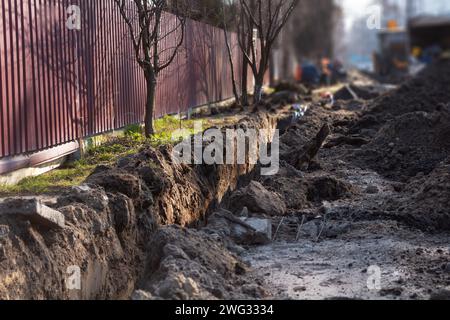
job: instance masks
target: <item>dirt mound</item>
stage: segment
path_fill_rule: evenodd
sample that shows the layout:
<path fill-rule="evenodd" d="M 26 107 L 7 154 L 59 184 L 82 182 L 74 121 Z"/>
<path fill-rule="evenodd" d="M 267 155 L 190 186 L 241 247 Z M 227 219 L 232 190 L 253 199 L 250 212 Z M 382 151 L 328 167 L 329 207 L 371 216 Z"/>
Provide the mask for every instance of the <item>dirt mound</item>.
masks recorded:
<path fill-rule="evenodd" d="M 302 209 L 308 206 L 308 201 L 307 197 L 308 189 L 303 179 L 294 175 L 290 176 L 280 173 L 280 175 L 275 176 L 268 179 L 264 180 L 264 184 L 269 190 L 273 191 L 277 191 L 283 198 L 288 210 L 297 210 Z"/>
<path fill-rule="evenodd" d="M 342 100 L 346 101 L 355 99 L 355 98 L 363 100 L 369 100 L 374 99 L 380 96 L 379 90 L 378 92 L 375 87 L 371 86 L 363 86 L 349 85 L 345 86 L 336 92 L 334 95 L 335 100 Z"/>
<path fill-rule="evenodd" d="M 232 194 L 229 200 L 229 206 L 232 211 L 239 213 L 245 207 L 253 213 L 266 214 L 272 216 L 278 216 L 286 214 L 286 205 L 278 194 L 271 192 L 264 188 L 264 186 L 258 182 L 252 181 L 248 186 L 237 191 Z"/>
<path fill-rule="evenodd" d="M 375 100 L 373 106 L 369 108 L 369 113 L 377 115 L 381 118 L 387 120 L 400 115 L 413 112 L 422 111 L 431 113 L 438 110 L 443 105 L 450 101 L 450 60 L 443 60 L 429 67 L 416 77 L 405 83 L 398 89 Z"/>
<path fill-rule="evenodd" d="M 47 230 L 32 221 L 20 220 L 13 216 L 0 214 L 0 229 L 4 231 L 0 239 L 0 299 L 121 299 L 130 295 L 130 283 L 137 280 L 143 266 L 144 248 L 155 225 L 155 219 L 151 219 L 151 213 L 136 215 L 131 199 L 124 195 L 113 195 L 106 193 L 104 189 L 85 185 L 74 188 L 61 196 L 53 207 L 65 216 L 65 228 Z M 81 275 L 81 290 L 70 290 L 67 277 L 79 268 Z"/>
<path fill-rule="evenodd" d="M 373 140 L 368 144 L 364 146 L 351 157 L 363 160 L 368 166 L 387 177 L 393 179 L 404 181 L 421 173 L 428 174 L 435 168 L 437 164 L 445 159 L 450 153 L 450 144 L 448 138 L 450 131 L 450 108 L 446 107 L 438 111 L 432 113 L 418 112 L 410 113 L 399 116 L 382 127 Z"/>
<path fill-rule="evenodd" d="M 331 201 L 335 201 L 349 195 L 353 193 L 353 187 L 331 176 L 323 176 L 311 179 L 308 184 L 308 192 L 307 196 L 308 200 L 312 202 Z"/>
<path fill-rule="evenodd" d="M 410 225 L 426 231 L 440 230 L 445 231 L 450 231 L 450 212 L 449 208 L 450 200 L 450 157 L 435 169 L 430 175 L 419 178 L 412 182 L 404 191 L 406 197 L 399 200 L 396 204 L 399 208 L 396 214 L 398 219 Z"/>
<path fill-rule="evenodd" d="M 301 84 L 298 84 L 290 82 L 283 81 L 278 84 L 274 88 L 276 92 L 285 91 L 289 91 L 297 93 L 303 95 L 309 95 L 312 93 L 311 92 L 308 88 Z"/>
<path fill-rule="evenodd" d="M 265 297 L 265 292 L 261 285 L 250 282 L 243 277 L 247 272 L 247 267 L 240 262 L 227 251 L 220 242 L 213 237 L 203 232 L 187 229 L 183 229 L 177 226 L 170 226 L 162 228 L 155 233 L 149 245 L 153 249 L 148 259 L 145 281 L 141 289 L 150 293 L 153 298 L 158 298 L 175 300 L 228 299 L 259 299 Z"/>

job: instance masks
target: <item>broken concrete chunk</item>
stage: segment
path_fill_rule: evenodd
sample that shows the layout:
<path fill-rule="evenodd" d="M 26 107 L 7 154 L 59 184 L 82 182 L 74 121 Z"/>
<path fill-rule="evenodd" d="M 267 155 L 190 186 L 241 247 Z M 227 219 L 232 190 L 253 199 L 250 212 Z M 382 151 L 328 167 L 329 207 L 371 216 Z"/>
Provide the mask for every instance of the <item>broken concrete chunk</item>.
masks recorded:
<path fill-rule="evenodd" d="M 278 194 L 268 191 L 263 185 L 253 180 L 248 186 L 237 191 L 231 196 L 230 203 L 231 209 L 235 212 L 241 212 L 246 206 L 250 212 L 266 214 L 272 216 L 277 216 L 284 215 L 287 210 L 286 205 L 282 199 Z"/>
<path fill-rule="evenodd" d="M 244 217 L 238 218 L 226 210 L 222 210 L 215 213 L 209 218 L 207 229 L 218 231 L 217 232 L 231 238 L 235 242 L 240 245 L 263 245 L 271 242 L 272 236 L 272 227 L 270 219 L 246 218 Z"/>
<path fill-rule="evenodd" d="M 262 244 L 270 243 L 272 239 L 272 225 L 271 220 L 267 219 L 253 218 L 249 218 L 243 219 L 245 218 L 241 219 L 241 220 L 250 226 L 255 230 L 255 237 L 256 237 L 255 241 Z"/>
<path fill-rule="evenodd" d="M 63 214 L 42 204 L 41 200 L 35 199 L 19 199 L 9 199 L 4 201 L 0 206 L 0 213 L 3 214 L 16 215 L 27 219 L 31 222 L 37 224 L 41 226 L 52 228 L 65 228 L 65 218 Z"/>

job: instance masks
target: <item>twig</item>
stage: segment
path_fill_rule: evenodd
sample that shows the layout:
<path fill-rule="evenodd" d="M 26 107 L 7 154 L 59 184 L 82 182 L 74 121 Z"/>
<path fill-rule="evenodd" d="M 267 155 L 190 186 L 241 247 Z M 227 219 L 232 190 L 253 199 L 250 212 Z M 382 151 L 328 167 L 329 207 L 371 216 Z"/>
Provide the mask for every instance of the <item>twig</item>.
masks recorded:
<path fill-rule="evenodd" d="M 297 243 L 300 237 L 300 233 L 305 221 L 305 215 L 302 215 L 302 219 L 301 223 L 298 227 L 297 235 L 295 240 Z"/>
<path fill-rule="evenodd" d="M 283 217 L 280 222 L 276 230 L 275 234 L 273 238 L 273 241 L 275 241 L 278 235 L 280 229 L 285 219 L 285 217 Z"/>

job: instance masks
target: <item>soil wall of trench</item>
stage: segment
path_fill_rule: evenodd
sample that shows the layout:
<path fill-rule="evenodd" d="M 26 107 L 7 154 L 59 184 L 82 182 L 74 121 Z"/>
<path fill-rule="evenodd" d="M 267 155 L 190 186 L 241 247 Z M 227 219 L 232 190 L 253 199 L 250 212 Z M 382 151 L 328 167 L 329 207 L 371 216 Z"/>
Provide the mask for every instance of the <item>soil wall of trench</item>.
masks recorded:
<path fill-rule="evenodd" d="M 65 228 L 49 228 L 15 216 L 0 214 L 0 299 L 128 299 L 146 271 L 146 261 L 154 250 L 150 245 L 152 236 L 163 225 L 195 226 L 203 221 L 221 202 L 227 194 L 249 179 L 254 174 L 256 166 L 249 163 L 242 165 L 187 165 L 175 163 L 172 157 L 172 147 L 162 147 L 158 149 L 146 148 L 136 154 L 120 160 L 115 167 L 98 167 L 82 186 L 72 188 L 58 196 L 56 203 L 46 204 L 65 215 Z M 264 130 L 270 142 L 283 114 L 256 113 L 240 121 L 234 128 Z M 81 278 L 81 288 L 77 287 L 77 271 Z"/>

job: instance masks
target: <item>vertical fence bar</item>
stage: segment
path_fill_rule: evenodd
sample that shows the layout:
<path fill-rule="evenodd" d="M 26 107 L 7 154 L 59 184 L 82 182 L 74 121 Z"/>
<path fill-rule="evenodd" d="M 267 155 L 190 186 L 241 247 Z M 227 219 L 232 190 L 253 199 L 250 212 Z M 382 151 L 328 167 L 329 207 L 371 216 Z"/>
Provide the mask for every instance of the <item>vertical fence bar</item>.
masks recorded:
<path fill-rule="evenodd" d="M 145 112 L 146 86 L 143 71 L 136 62 L 128 31 L 113 0 L 98 1 L 94 0 L 0 0 L 0 94 L 0 158 L 23 153 L 38 151 L 83 137 L 116 129 L 142 121 Z M 156 96 L 155 116 L 186 111 L 198 105 L 232 97 L 231 77 L 223 30 L 194 21 L 188 20 L 183 47 L 169 67 L 160 74 Z M 70 4 L 80 5 L 82 26 L 81 30 L 68 30 L 65 25 L 67 17 L 66 10 Z M 166 12 L 162 26 L 165 33 L 177 25 L 177 18 Z M 175 32 L 161 42 L 161 49 L 173 48 L 179 39 Z M 239 76 L 242 66 L 242 56 L 237 50 L 233 49 L 236 72 Z M 230 34 L 232 48 L 236 47 L 237 38 L 235 34 Z M 170 49 L 162 58 L 167 59 L 170 54 Z"/>

